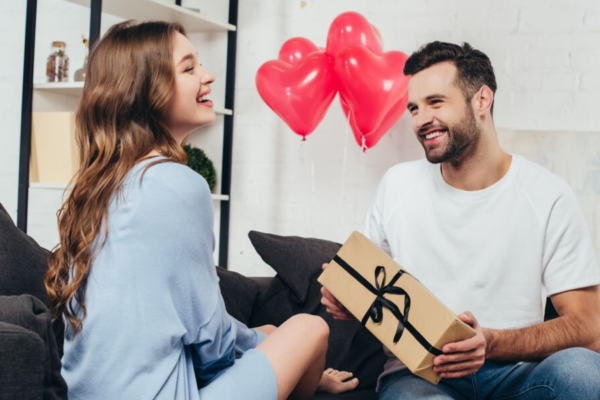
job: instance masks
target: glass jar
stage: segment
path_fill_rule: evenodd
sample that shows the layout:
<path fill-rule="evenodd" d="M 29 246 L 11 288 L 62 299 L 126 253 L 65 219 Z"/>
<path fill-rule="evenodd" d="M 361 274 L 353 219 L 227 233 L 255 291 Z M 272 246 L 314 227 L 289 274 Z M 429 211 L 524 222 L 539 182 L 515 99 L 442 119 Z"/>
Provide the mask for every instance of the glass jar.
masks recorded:
<path fill-rule="evenodd" d="M 66 53 L 66 45 L 64 42 L 56 41 L 52 43 L 52 52 L 48 58 L 47 63 L 47 82 L 67 82 L 69 74 L 69 59 Z"/>
<path fill-rule="evenodd" d="M 74 81 L 79 82 L 81 82 L 85 81 L 86 71 L 88 58 L 87 54 L 84 59 L 84 63 L 82 67 L 75 72 L 74 77 Z"/>

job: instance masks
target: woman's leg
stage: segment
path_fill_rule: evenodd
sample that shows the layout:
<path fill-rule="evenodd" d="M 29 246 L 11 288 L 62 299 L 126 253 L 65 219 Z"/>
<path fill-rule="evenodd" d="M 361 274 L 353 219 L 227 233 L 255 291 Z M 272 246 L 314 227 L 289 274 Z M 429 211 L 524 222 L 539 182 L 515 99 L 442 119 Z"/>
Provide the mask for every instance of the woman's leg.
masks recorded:
<path fill-rule="evenodd" d="M 263 352 L 269 361 L 275 373 L 278 387 L 278 399 L 310 399 L 314 394 L 322 377 L 328 343 L 329 329 L 327 324 L 322 318 L 306 314 L 300 314 L 292 317 L 279 327 L 257 346 L 257 349 Z"/>
<path fill-rule="evenodd" d="M 332 368 L 329 368 L 323 372 L 317 391 L 321 391 L 330 393 L 337 394 L 356 389 L 359 383 L 357 378 L 353 378 L 353 374 L 350 372 L 336 370 Z M 266 325 L 254 328 L 268 335 L 274 332 L 277 328 L 273 325 Z"/>

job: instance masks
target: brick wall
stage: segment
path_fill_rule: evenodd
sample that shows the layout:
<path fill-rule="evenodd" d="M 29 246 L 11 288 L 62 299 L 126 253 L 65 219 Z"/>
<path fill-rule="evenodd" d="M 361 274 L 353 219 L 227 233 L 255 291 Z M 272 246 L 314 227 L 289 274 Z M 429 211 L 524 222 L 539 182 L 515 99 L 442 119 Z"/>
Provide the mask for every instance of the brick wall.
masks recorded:
<path fill-rule="evenodd" d="M 260 99 L 254 85 L 255 73 L 261 64 L 276 57 L 280 46 L 290 37 L 303 36 L 324 47 L 329 26 L 336 16 L 345 11 L 359 11 L 381 31 L 385 50 L 399 50 L 409 53 L 422 44 L 434 40 L 469 42 L 489 55 L 495 68 L 498 82 L 495 116 L 501 140 L 509 150 L 523 154 L 561 175 L 577 192 L 598 253 L 600 249 L 600 115 L 600 101 L 597 94 L 600 86 L 600 2 L 593 0 L 562 1 L 554 0 L 509 1 L 381 0 L 367 2 L 359 0 L 241 0 L 238 28 L 238 59 L 235 116 L 234 162 L 231 209 L 230 266 L 248 275 L 269 275 L 273 272 L 263 264 L 250 245 L 246 232 L 252 229 L 288 235 L 312 236 L 342 241 L 359 225 L 382 174 L 394 163 L 420 158 L 424 155 L 410 128 L 410 117 L 405 115 L 375 148 L 363 154 L 355 144 L 336 98 L 322 123 L 306 142 L 302 142 Z M 0 21 L 6 33 L 0 40 L 10 59 L 4 59 L 0 65 L 0 114 L 3 127 L 0 132 L 0 200 L 14 216 L 16 212 L 17 177 L 23 40 L 25 6 L 20 1 L 0 4 Z M 68 38 L 73 71 L 84 57 L 77 50 L 80 30 L 87 32 L 87 12 L 60 0 L 45 0 L 39 4 L 38 30 L 44 33 L 36 58 L 47 56 L 52 29 Z M 202 63 L 217 72 L 224 64 L 223 35 L 196 35 L 191 39 L 208 61 Z M 54 240 L 51 210 L 61 201 L 40 196 L 33 202 L 43 203 L 37 217 L 39 231 L 34 236 L 49 246 Z M 220 161 L 220 126 L 216 126 L 193 135 L 193 143 L 213 149 L 215 161 Z M 193 1 L 208 15 L 226 19 L 228 4 L 205 0 Z M 60 18 L 69 18 L 71 25 L 55 23 Z M 215 90 L 221 97 L 224 85 Z"/>

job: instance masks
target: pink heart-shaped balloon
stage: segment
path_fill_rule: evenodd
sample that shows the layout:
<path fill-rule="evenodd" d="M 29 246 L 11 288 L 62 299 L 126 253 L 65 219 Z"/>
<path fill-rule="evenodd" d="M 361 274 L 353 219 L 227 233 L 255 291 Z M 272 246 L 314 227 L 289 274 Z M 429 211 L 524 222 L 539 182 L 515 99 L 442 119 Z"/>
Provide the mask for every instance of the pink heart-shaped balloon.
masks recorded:
<path fill-rule="evenodd" d="M 296 64 L 299 62 L 309 54 L 315 51 L 319 51 L 318 47 L 309 40 L 301 37 L 297 37 L 288 40 L 283 44 L 280 50 L 278 58 L 281 61 L 291 64 Z"/>
<path fill-rule="evenodd" d="M 370 24 L 376 39 L 380 46 L 382 50 L 383 48 L 383 40 L 380 32 L 376 27 L 375 25 L 371 24 Z M 379 52 L 378 54 L 380 54 Z"/>
<path fill-rule="evenodd" d="M 384 118 L 380 126 L 376 128 L 373 132 L 367 135 L 363 135 L 358 129 L 353 115 L 348 106 L 341 98 L 340 101 L 343 110 L 348 120 L 357 143 L 364 150 L 369 149 L 376 145 L 383 136 L 392 128 L 405 112 L 408 101 L 408 93 L 406 93 L 399 102 L 394 105 Z"/>
<path fill-rule="evenodd" d="M 332 56 L 336 56 L 337 52 L 345 47 L 355 45 L 361 45 L 366 47 L 372 52 L 378 55 L 383 53 L 383 47 L 379 31 L 364 18 L 361 14 L 354 12 L 347 12 L 341 14 L 335 18 L 330 27 L 328 34 L 326 48 L 326 52 Z"/>
<path fill-rule="evenodd" d="M 268 61 L 259 68 L 256 77 L 256 83 L 258 91 L 261 97 L 273 111 L 283 119 L 294 132 L 304 137 L 312 133 L 323 118 L 329 106 L 337 93 L 337 79 L 333 66 L 333 58 L 324 52 L 317 51 L 309 54 L 293 65 L 277 60 Z"/>
<path fill-rule="evenodd" d="M 408 57 L 404 53 L 397 51 L 387 52 L 379 56 L 373 53 L 364 46 L 349 46 L 338 51 L 335 61 L 335 68 L 339 81 L 340 97 L 348 106 L 353 115 L 356 127 L 363 136 L 367 136 L 375 131 L 382 123 L 385 117 L 407 92 L 409 77 L 403 74 L 404 65 Z"/>

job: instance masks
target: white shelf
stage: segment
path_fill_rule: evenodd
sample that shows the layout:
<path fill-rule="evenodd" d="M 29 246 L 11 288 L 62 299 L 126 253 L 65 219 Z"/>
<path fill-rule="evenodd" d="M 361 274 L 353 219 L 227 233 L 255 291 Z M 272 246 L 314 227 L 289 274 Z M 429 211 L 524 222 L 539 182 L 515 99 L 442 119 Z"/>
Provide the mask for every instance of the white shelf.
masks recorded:
<path fill-rule="evenodd" d="M 65 190 L 67 186 L 67 184 L 63 183 L 43 183 L 31 182 L 30 184 L 30 188 L 35 189 L 59 190 Z"/>
<path fill-rule="evenodd" d="M 67 187 L 67 183 L 36 183 L 32 182 L 30 185 L 30 189 L 54 190 L 64 191 Z M 211 196 L 214 201 L 229 201 L 229 195 L 212 194 Z"/>
<path fill-rule="evenodd" d="M 77 97 L 81 95 L 83 88 L 83 82 L 57 82 L 53 83 L 34 83 L 34 90 L 41 90 L 59 94 L 73 96 Z"/>
<path fill-rule="evenodd" d="M 109 14 L 125 19 L 134 19 L 139 21 L 156 20 L 164 20 L 178 22 L 182 24 L 188 33 L 200 32 L 235 31 L 236 27 L 230 24 L 219 22 L 204 16 L 200 13 L 175 5 L 175 0 L 166 1 L 164 0 L 103 0 L 102 5 L 102 11 Z M 90 7 L 90 0 L 66 0 L 86 7 Z"/>
<path fill-rule="evenodd" d="M 229 197 L 228 195 L 212 194 L 212 199 L 216 201 L 229 201 Z"/>
<path fill-rule="evenodd" d="M 51 83 L 34 83 L 34 89 L 40 91 L 45 91 L 53 93 L 77 97 L 81 96 L 83 90 L 84 82 L 55 82 Z M 233 114 L 232 110 L 219 107 L 214 107 L 213 109 L 216 114 L 229 115 Z"/>

